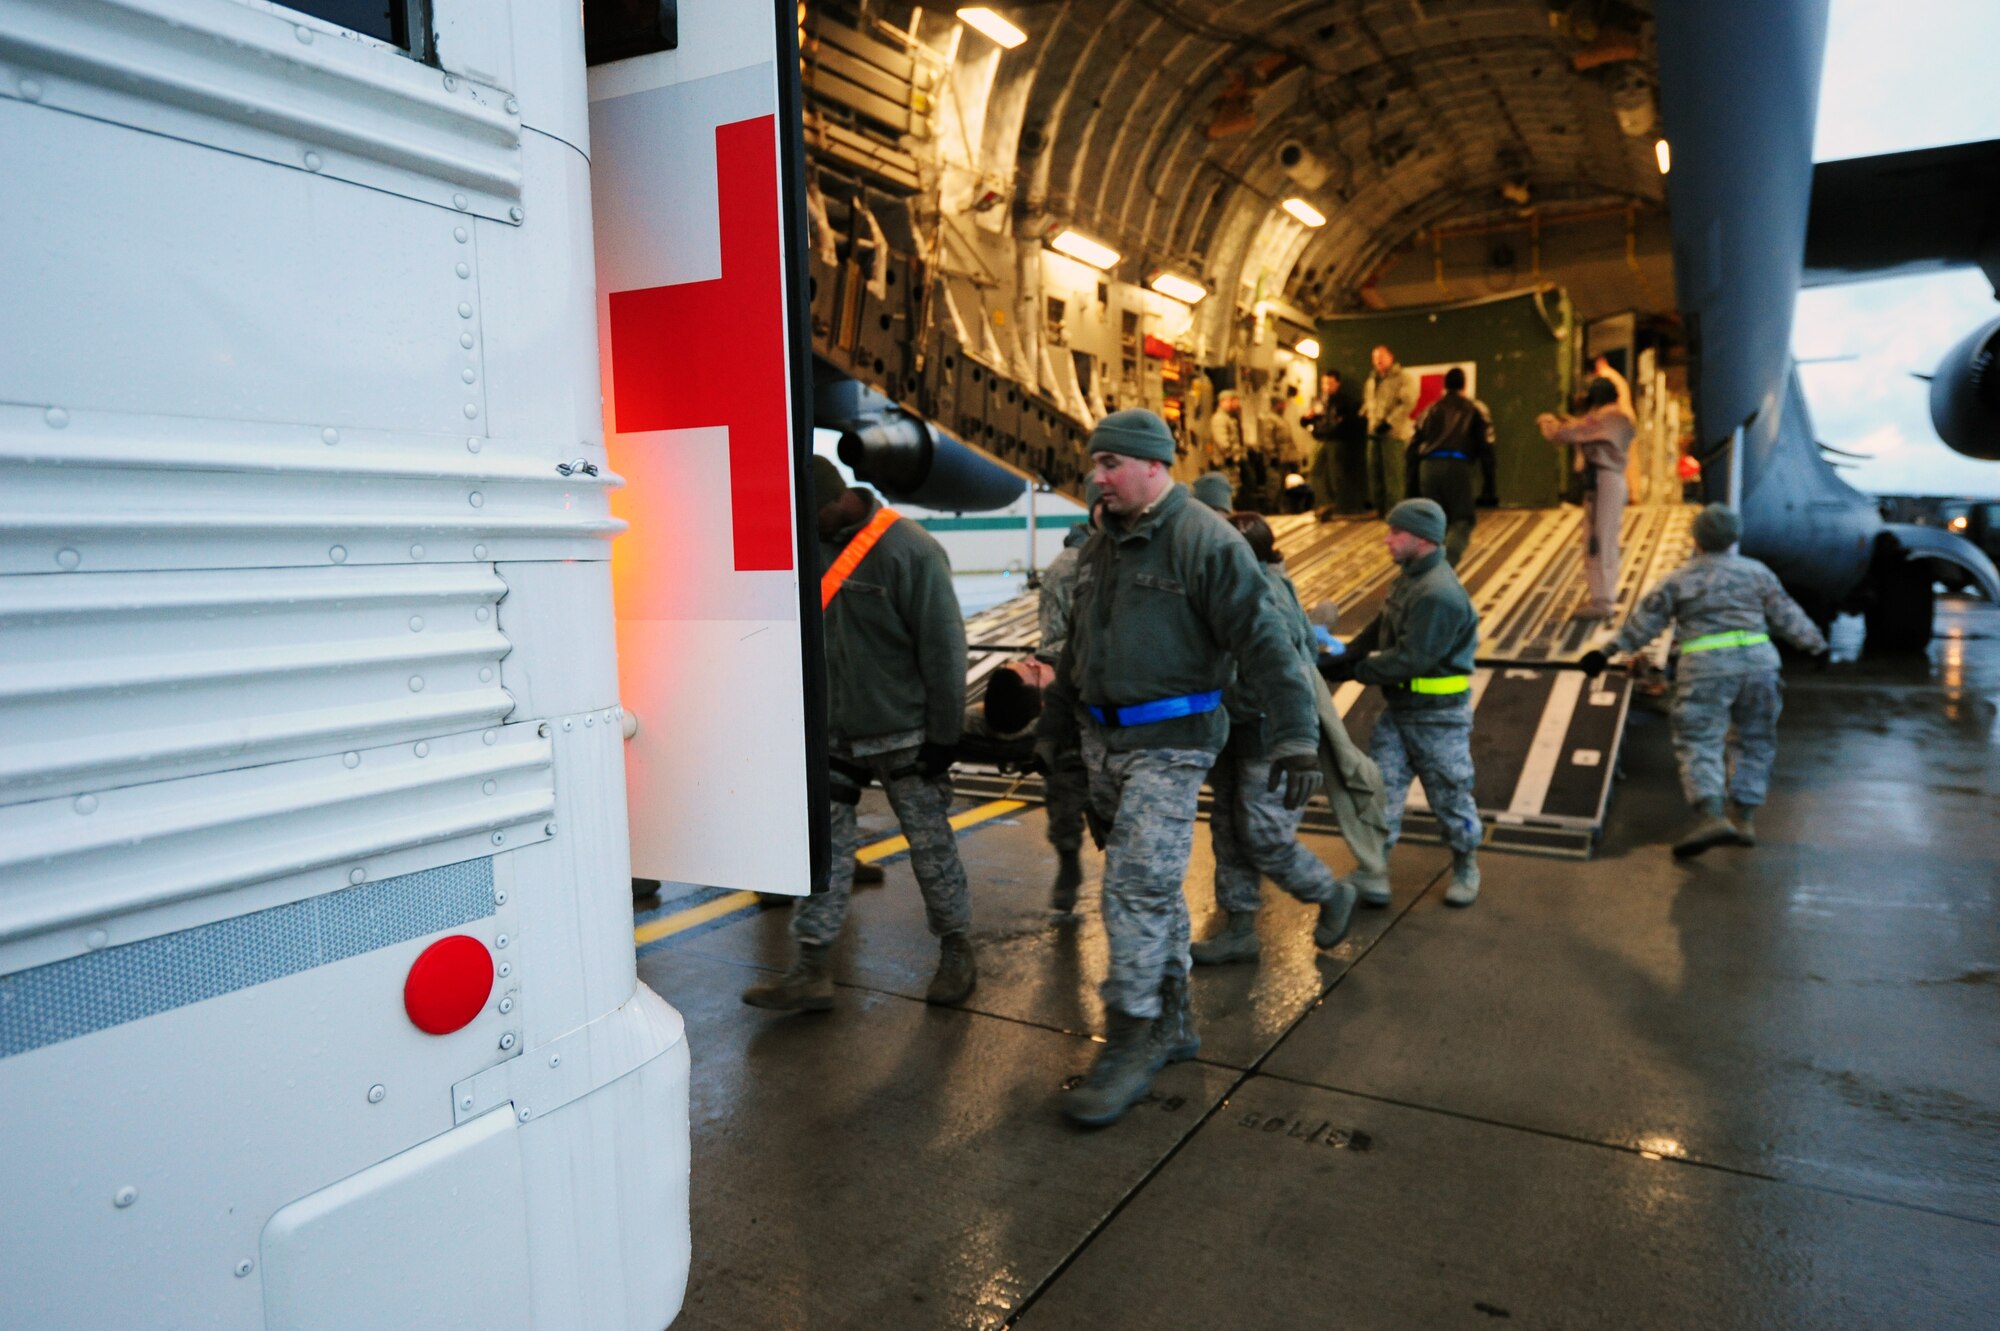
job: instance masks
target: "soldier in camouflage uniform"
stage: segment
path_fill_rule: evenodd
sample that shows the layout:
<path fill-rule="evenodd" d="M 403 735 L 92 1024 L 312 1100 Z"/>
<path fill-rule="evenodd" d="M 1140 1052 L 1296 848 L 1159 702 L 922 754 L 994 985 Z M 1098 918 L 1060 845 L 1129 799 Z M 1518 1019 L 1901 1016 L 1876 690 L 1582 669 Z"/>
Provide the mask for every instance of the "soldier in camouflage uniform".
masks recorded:
<path fill-rule="evenodd" d="M 1051 909 L 1064 914 L 1074 912 L 1082 880 L 1081 848 L 1089 783 L 1080 747 L 1072 744 L 1053 755 L 1045 765 L 1047 838 L 1058 857 L 1058 871 L 1051 893 Z M 1073 525 L 1064 542 L 1064 547 L 1042 573 L 1038 607 L 1039 639 L 1035 657 L 1053 668 L 1059 660 L 1068 637 L 1079 564 L 1079 551 L 1090 535 L 1098 513 L 1094 487 L 1087 487 L 1086 498 L 1092 510 L 1091 520 Z"/>
<path fill-rule="evenodd" d="M 896 517 L 853 569 L 825 609 L 823 620 L 828 668 L 832 855 L 827 891 L 798 900 L 790 925 L 798 956 L 786 975 L 743 992 L 744 1003 L 782 1010 L 827 1011 L 834 997 L 827 957 L 845 922 L 861 838 L 855 809 L 864 786 L 881 783 L 906 837 L 931 930 L 940 940 L 940 964 L 925 997 L 932 1003 L 955 1004 L 968 996 L 976 982 L 967 880 L 948 819 L 950 758 L 963 724 L 966 663 L 964 628 L 945 552 L 920 525 Z M 882 503 L 869 491 L 849 488 L 827 459 L 815 457 L 813 474 L 824 570 L 874 522 Z"/>
<path fill-rule="evenodd" d="M 1387 705 L 1372 734 L 1371 753 L 1381 770 L 1387 796 L 1391 845 L 1398 836 L 1412 777 L 1419 779 L 1454 860 L 1453 878 L 1443 898 L 1449 906 L 1469 906 L 1476 900 L 1481 880 L 1475 853 L 1484 833 L 1473 792 L 1471 679 L 1478 636 L 1478 614 L 1442 553 L 1448 527 L 1443 509 L 1432 500 L 1418 499 L 1400 503 L 1388 514 L 1388 549 L 1402 570 L 1374 626 L 1353 644 L 1355 649 L 1328 668 L 1334 678 L 1349 677 L 1382 687 Z M 1361 891 L 1364 904 L 1388 905 L 1387 884 Z M 1376 650 L 1362 652 L 1372 637 Z"/>
<path fill-rule="evenodd" d="M 1230 722 L 1228 741 L 1208 777 L 1212 795 L 1210 830 L 1215 869 L 1214 891 L 1225 921 L 1216 935 L 1191 946 L 1194 963 L 1212 965 L 1255 960 L 1261 951 L 1254 921 L 1260 905 L 1260 878 L 1266 875 L 1291 896 L 1320 906 L 1313 939 L 1320 948 L 1333 948 L 1346 934 L 1356 899 L 1356 886 L 1337 879 L 1325 863 L 1297 839 L 1304 808 L 1289 808 L 1269 786 L 1270 765 L 1263 712 L 1254 687 L 1239 677 L 1225 689 L 1224 703 Z M 1231 514 L 1228 521 L 1242 534 L 1259 560 L 1269 591 L 1298 658 L 1298 668 L 1311 684 L 1320 684 L 1313 668 L 1319 651 L 1312 626 L 1278 555 L 1271 528 L 1259 514 L 1245 512 Z M 1340 770 L 1328 771 L 1322 761 L 1329 797 L 1349 793 Z M 1335 799 L 1336 808 L 1351 817 L 1352 801 Z M 1378 812 L 1383 800 L 1378 778 L 1372 795 Z M 1336 715 L 1334 730 L 1343 742 L 1346 734 Z M 1357 843 L 1366 846 L 1367 838 L 1356 828 Z M 1374 764 L 1355 754 L 1370 769 Z"/>
<path fill-rule="evenodd" d="M 1764 563 L 1730 552 L 1742 532 L 1740 518 L 1730 507 L 1711 503 L 1695 518 L 1694 533 L 1699 552 L 1648 591 L 1610 646 L 1611 653 L 1630 654 L 1650 643 L 1670 622 L 1675 624 L 1680 654 L 1672 710 L 1673 739 L 1684 794 L 1697 816 L 1695 827 L 1673 847 L 1676 856 L 1686 858 L 1723 844 L 1755 845 L 1754 812 L 1763 803 L 1776 750 L 1776 724 L 1782 707 L 1782 683 L 1773 635 L 1816 657 L 1829 649 L 1824 636 Z M 1583 660 L 1593 674 L 1606 665 L 1606 653 L 1593 650 Z M 1734 825 L 1724 815 L 1724 793 L 1737 808 Z"/>
<path fill-rule="evenodd" d="M 1317 724 L 1308 685 L 1247 543 L 1170 477 L 1176 444 L 1164 420 L 1142 408 L 1114 412 L 1096 426 L 1089 443 L 1105 509 L 1104 525 L 1082 549 L 1075 610 L 1038 746 L 1051 752 L 1070 742 L 1079 722 L 1094 811 L 1108 829 L 1102 903 L 1111 967 L 1103 987 L 1108 1036 L 1093 1068 L 1063 1106 L 1070 1116 L 1089 1125 L 1113 1122 L 1149 1088 L 1154 1072 L 1168 1061 L 1192 1056 L 1199 1044 L 1187 998 L 1188 916 L 1182 885 L 1191 848 L 1200 786 L 1225 737 L 1221 695 L 1233 662 L 1257 688 L 1270 722 L 1273 785 L 1284 785 L 1289 806 L 1300 807 L 1320 785 Z"/>

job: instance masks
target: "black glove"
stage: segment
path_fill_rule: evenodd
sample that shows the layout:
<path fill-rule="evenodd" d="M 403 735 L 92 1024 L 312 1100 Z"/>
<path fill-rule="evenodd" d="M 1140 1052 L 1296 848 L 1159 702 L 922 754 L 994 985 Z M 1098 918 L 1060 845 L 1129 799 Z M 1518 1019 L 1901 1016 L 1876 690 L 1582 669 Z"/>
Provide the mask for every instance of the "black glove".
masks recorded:
<path fill-rule="evenodd" d="M 1585 653 L 1580 659 L 1579 664 L 1589 678 L 1593 679 L 1606 670 L 1610 661 L 1603 651 L 1594 649 Z"/>
<path fill-rule="evenodd" d="M 1317 669 L 1329 686 L 1354 680 L 1359 658 L 1352 651 L 1338 655 L 1323 653 L 1317 657 Z"/>
<path fill-rule="evenodd" d="M 1301 809 L 1322 786 L 1323 777 L 1316 755 L 1304 754 L 1274 760 L 1266 790 L 1274 792 L 1284 787 L 1283 805 L 1289 810 Z"/>
<path fill-rule="evenodd" d="M 925 777 L 933 780 L 950 774 L 955 758 L 955 747 L 926 741 L 920 747 L 917 761 Z"/>

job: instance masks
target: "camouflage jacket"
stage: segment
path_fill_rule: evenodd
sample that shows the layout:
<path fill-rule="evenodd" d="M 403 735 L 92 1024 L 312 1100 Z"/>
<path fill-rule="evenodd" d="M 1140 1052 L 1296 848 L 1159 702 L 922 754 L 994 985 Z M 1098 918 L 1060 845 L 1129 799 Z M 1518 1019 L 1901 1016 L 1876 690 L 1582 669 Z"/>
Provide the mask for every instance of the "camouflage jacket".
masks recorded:
<path fill-rule="evenodd" d="M 1041 573 L 1038 607 L 1039 644 L 1034 654 L 1039 659 L 1052 665 L 1058 661 L 1068 635 L 1080 557 L 1078 551 L 1092 531 L 1086 521 L 1074 525 L 1064 541 L 1064 547 Z"/>
<path fill-rule="evenodd" d="M 1700 552 L 1649 589 L 1615 639 L 1613 652 L 1632 652 L 1646 645 L 1672 621 L 1681 644 L 1728 631 L 1774 635 L 1813 655 L 1826 650 L 1826 639 L 1804 611 L 1783 589 L 1776 575 L 1760 561 L 1735 554 Z M 1780 659 L 1774 644 L 1768 643 L 1682 652 L 1676 676 L 1682 681 L 1779 669 Z"/>
<path fill-rule="evenodd" d="M 1245 757 L 1268 757 L 1269 741 L 1263 708 L 1256 687 L 1239 675 L 1233 675 L 1224 692 L 1224 704 L 1231 720 L 1227 751 Z M 1318 652 L 1317 641 L 1296 589 L 1282 563 L 1267 563 L 1260 565 L 1269 589 L 1269 594 L 1303 670 L 1314 670 Z"/>
<path fill-rule="evenodd" d="M 1413 679 L 1473 674 L 1479 626 L 1478 614 L 1440 548 L 1404 564 L 1376 621 L 1355 646 L 1372 640 L 1373 650 L 1356 664 L 1356 678 L 1364 683 L 1381 685 L 1391 706 L 1400 709 L 1455 705 L 1464 695 L 1416 694 L 1401 686 Z"/>
<path fill-rule="evenodd" d="M 1219 515 L 1193 500 L 1186 485 L 1177 485 L 1136 518 L 1113 517 L 1083 545 L 1070 632 L 1042 718 L 1041 736 L 1061 744 L 1071 739 L 1078 710 L 1073 704 L 1125 706 L 1222 690 L 1236 666 L 1256 685 L 1269 719 L 1274 757 L 1316 753 L 1319 727 L 1309 684 L 1250 546 Z M 1112 752 L 1156 748 L 1221 750 L 1227 731 L 1226 711 L 1217 710 L 1128 727 L 1106 726 L 1105 743 Z"/>
<path fill-rule="evenodd" d="M 829 697 L 829 737 L 835 748 L 860 756 L 926 742 L 951 745 L 959 738 L 965 706 L 966 644 L 963 615 L 953 588 L 948 557 L 935 539 L 917 523 L 904 517 L 891 525 L 851 574 L 823 614 Z M 882 506 L 871 494 L 869 511 L 862 521 L 820 545 L 821 569 L 825 570 Z"/>

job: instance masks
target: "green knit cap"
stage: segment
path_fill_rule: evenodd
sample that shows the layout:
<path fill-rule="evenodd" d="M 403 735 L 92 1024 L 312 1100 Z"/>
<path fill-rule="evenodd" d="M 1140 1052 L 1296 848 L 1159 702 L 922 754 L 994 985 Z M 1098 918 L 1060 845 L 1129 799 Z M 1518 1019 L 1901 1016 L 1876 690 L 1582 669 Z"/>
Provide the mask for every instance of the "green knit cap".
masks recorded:
<path fill-rule="evenodd" d="M 1140 459 L 1172 464 L 1176 455 L 1175 439 L 1165 421 L 1154 412 L 1139 407 L 1113 412 L 1103 418 L 1092 431 L 1088 444 L 1089 452 L 1108 452 Z"/>
<path fill-rule="evenodd" d="M 1221 512 L 1229 512 L 1233 507 L 1234 489 L 1228 477 L 1220 471 L 1210 471 L 1193 482 L 1191 488 L 1194 497 L 1207 506 Z"/>
<path fill-rule="evenodd" d="M 849 487 L 834 464 L 823 455 L 815 454 L 812 459 L 811 471 L 813 495 L 815 508 L 822 508 L 839 499 Z"/>
<path fill-rule="evenodd" d="M 1693 521 L 1692 533 L 1696 544 L 1705 552 L 1716 553 L 1724 551 L 1739 540 L 1742 532 L 1742 522 L 1736 510 L 1724 504 L 1712 503 L 1703 508 Z"/>
<path fill-rule="evenodd" d="M 1448 520 L 1441 506 L 1433 500 L 1419 498 L 1405 500 L 1397 504 L 1389 513 L 1386 520 L 1389 526 L 1435 544 L 1444 544 Z"/>

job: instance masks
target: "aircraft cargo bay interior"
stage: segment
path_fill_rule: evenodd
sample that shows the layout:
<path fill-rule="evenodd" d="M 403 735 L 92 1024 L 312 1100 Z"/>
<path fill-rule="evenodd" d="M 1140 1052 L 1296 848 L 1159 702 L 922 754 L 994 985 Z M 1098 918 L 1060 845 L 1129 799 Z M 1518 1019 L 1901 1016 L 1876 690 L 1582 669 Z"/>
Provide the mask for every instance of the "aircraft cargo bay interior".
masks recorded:
<path fill-rule="evenodd" d="M 2000 13 L 1965 0 L 1031 0 L 975 6 L 812 0 L 0 0 L 0 1124 L 0 1327 L 710 1331 L 1347 1327 L 1988 1328 L 2000 1285 L 2000 118 L 1987 92 Z"/>

